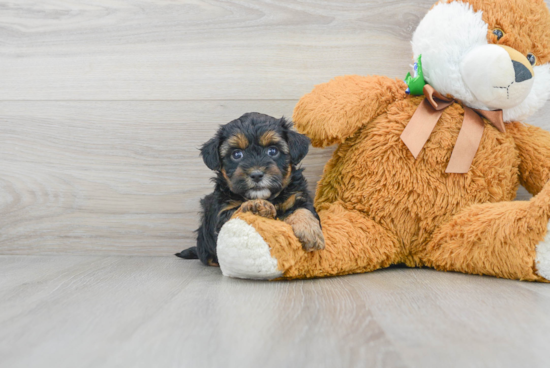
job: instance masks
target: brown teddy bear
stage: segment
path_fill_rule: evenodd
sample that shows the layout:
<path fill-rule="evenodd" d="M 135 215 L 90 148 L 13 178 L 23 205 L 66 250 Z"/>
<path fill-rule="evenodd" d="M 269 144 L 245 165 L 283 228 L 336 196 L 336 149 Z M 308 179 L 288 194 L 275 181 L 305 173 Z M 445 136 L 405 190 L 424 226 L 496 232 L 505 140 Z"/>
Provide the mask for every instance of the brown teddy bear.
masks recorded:
<path fill-rule="evenodd" d="M 422 62 L 422 73 L 407 82 L 427 82 L 425 88 L 380 76 L 343 76 L 318 86 L 298 102 L 293 117 L 298 131 L 307 135 L 316 147 L 339 145 L 326 167 L 316 193 L 316 207 L 321 219 L 327 248 L 314 252 L 305 252 L 288 223 L 241 212 L 223 228 L 218 237 L 218 258 L 225 276 L 257 279 L 308 278 L 367 272 L 397 264 L 531 281 L 550 281 L 550 133 L 522 122 L 545 104 L 550 94 L 550 13 L 543 0 L 451 0 L 438 2 L 420 23 L 413 37 L 414 58 Z M 525 202 L 513 201 L 520 183 L 536 197 Z M 424 94 L 415 97 L 413 89 Z"/>

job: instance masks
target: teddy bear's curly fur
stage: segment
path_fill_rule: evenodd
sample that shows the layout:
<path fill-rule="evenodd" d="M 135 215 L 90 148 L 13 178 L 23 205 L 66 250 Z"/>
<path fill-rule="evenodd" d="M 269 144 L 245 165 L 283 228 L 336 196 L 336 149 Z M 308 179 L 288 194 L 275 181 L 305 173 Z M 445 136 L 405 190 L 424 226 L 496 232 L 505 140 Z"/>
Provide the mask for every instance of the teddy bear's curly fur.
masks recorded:
<path fill-rule="evenodd" d="M 275 260 L 278 272 L 266 271 L 267 278 L 307 278 L 367 272 L 397 264 L 523 280 L 547 282 L 550 278 L 550 242 L 547 237 L 550 214 L 550 133 L 518 121 L 508 121 L 504 134 L 485 120 L 485 129 L 479 149 L 467 174 L 446 174 L 445 170 L 462 125 L 464 112 L 462 101 L 446 109 L 417 160 L 412 156 L 400 137 L 424 96 L 413 97 L 406 94 L 407 85 L 402 81 L 378 76 L 343 76 L 318 86 L 298 102 L 293 118 L 298 131 L 308 136 L 316 147 L 339 145 L 326 167 L 316 193 L 316 207 L 321 220 L 326 241 L 326 250 L 310 253 L 305 253 L 288 224 L 248 214 L 241 214 L 220 236 L 220 262 L 225 274 L 232 275 L 234 246 L 239 226 L 252 227 L 270 247 L 271 261 Z M 550 63 L 550 14 L 543 0 L 468 0 L 474 11 L 482 11 L 483 21 L 488 24 L 487 41 L 512 47 L 525 55 L 536 54 L 536 66 Z M 513 202 L 520 183 L 536 197 L 526 202 Z M 251 267 L 248 274 L 240 266 L 240 277 L 262 278 L 263 267 Z M 505 30 L 505 36 L 497 40 L 492 29 Z M 248 247 L 255 247 L 246 238 L 240 241 Z"/>

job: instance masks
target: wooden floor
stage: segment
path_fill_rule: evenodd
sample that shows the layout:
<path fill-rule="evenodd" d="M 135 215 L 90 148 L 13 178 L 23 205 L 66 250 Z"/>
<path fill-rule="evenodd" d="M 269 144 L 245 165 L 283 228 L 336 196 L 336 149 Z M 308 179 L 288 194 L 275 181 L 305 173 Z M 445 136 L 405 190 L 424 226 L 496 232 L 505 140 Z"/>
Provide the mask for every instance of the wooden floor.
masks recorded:
<path fill-rule="evenodd" d="M 288 282 L 254 282 L 224 278 L 218 269 L 203 267 L 197 262 L 180 260 L 174 257 L 59 256 L 0 256 L 0 364 L 2 368 L 37 367 L 316 367 L 549 367 L 548 342 L 550 338 L 550 287 L 544 285 L 433 271 L 396 268 L 368 274 L 319 280 Z"/>

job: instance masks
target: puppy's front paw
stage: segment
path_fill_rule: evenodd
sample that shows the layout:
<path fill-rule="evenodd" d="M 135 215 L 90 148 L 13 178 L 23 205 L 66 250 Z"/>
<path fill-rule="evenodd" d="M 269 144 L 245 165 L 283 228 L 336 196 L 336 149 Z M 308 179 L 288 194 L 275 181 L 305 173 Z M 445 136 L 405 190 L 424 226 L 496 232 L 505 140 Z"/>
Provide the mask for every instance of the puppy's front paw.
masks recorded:
<path fill-rule="evenodd" d="M 287 218 L 284 221 L 291 225 L 295 235 L 300 241 L 304 250 L 308 252 L 325 249 L 325 239 L 318 221 L 311 212 L 306 209 L 299 209 Z"/>
<path fill-rule="evenodd" d="M 304 250 L 308 252 L 319 250 L 323 250 L 325 247 L 325 243 L 324 236 L 319 225 L 315 226 L 317 227 L 306 229 L 299 227 L 293 226 L 293 229 L 296 236 L 300 241 Z"/>
<path fill-rule="evenodd" d="M 251 200 L 246 202 L 241 205 L 240 211 L 244 213 L 249 212 L 259 216 L 274 219 L 277 213 L 275 206 L 271 203 L 265 200 L 261 199 Z"/>

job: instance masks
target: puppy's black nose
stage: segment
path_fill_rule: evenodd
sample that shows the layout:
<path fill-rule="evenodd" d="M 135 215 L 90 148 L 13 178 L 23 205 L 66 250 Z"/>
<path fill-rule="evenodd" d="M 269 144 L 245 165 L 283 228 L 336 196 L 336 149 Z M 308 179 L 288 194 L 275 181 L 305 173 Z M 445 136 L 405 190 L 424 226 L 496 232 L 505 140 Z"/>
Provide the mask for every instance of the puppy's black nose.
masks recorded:
<path fill-rule="evenodd" d="M 255 171 L 250 174 L 250 178 L 255 182 L 257 183 L 261 181 L 263 179 L 264 175 L 265 174 L 261 171 Z"/>

